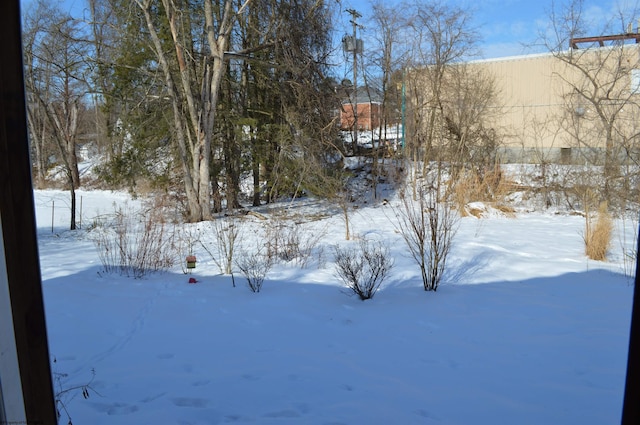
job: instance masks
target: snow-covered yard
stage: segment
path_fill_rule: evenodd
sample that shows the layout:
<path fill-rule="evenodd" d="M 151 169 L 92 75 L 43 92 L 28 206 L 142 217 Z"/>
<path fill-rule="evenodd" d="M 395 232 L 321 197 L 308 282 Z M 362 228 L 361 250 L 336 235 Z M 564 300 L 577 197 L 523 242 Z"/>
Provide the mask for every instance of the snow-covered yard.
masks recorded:
<path fill-rule="evenodd" d="M 35 191 L 47 323 L 56 389 L 74 424 L 442 424 L 618 424 L 622 408 L 633 285 L 624 272 L 622 245 L 633 246 L 635 226 L 618 226 L 607 263 L 590 261 L 584 256 L 583 217 L 557 214 L 529 213 L 514 217 L 462 218 L 449 259 L 448 273 L 437 293 L 423 291 L 418 268 L 408 256 L 402 239 L 394 228 L 390 206 L 360 208 L 351 214 L 352 232 L 362 237 L 379 239 L 389 246 L 396 265 L 374 299 L 363 302 L 347 293 L 333 271 L 332 246 L 345 243 L 344 223 L 338 214 L 307 223 L 307 229 L 324 233 L 311 262 L 303 269 L 294 264 L 278 264 L 268 273 L 261 293 L 249 292 L 241 275 L 235 275 L 236 288 L 204 251 L 196 249 L 199 261 L 193 275 L 185 275 L 180 264 L 171 271 L 138 279 L 104 273 L 96 250 L 87 232 L 67 233 L 64 212 L 56 211 L 52 233 L 51 204 L 64 205 L 66 193 L 53 191 Z M 83 200 L 83 221 L 87 228 L 93 217 L 113 211 L 112 202 L 123 203 L 127 196 L 108 192 L 79 192 Z M 254 247 L 264 221 L 247 215 L 241 243 Z M 89 398 L 83 398 L 82 387 L 88 384 Z M 189 277 L 195 277 L 199 283 L 188 284 Z M 69 421 L 63 409 L 61 423 Z"/>

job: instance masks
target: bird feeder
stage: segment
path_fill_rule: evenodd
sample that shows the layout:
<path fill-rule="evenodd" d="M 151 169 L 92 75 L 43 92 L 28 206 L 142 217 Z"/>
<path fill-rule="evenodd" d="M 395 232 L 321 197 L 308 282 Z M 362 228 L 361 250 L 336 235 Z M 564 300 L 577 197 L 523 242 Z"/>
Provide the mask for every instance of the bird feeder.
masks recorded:
<path fill-rule="evenodd" d="M 195 269 L 196 265 L 196 256 L 194 255 L 190 255 L 186 257 L 186 261 L 187 269 Z"/>

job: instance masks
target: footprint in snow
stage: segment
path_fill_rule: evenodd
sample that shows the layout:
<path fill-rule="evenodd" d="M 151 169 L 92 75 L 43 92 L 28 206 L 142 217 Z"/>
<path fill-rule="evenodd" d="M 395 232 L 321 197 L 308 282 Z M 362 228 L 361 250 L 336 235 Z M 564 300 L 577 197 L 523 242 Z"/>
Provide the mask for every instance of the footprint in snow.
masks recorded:
<path fill-rule="evenodd" d="M 92 407 L 98 411 L 104 413 L 108 415 L 124 415 L 133 413 L 138 411 L 139 409 L 137 405 L 131 405 L 124 403 L 117 403 L 106 404 L 100 403 L 92 403 Z"/>
<path fill-rule="evenodd" d="M 300 413 L 294 410 L 288 409 L 284 410 L 278 411 L 268 413 L 262 416 L 269 418 L 292 418 L 301 417 Z"/>
<path fill-rule="evenodd" d="M 204 408 L 209 405 L 210 401 L 206 399 L 198 398 L 177 397 L 177 398 L 170 399 L 174 405 L 179 407 L 183 407 Z"/>

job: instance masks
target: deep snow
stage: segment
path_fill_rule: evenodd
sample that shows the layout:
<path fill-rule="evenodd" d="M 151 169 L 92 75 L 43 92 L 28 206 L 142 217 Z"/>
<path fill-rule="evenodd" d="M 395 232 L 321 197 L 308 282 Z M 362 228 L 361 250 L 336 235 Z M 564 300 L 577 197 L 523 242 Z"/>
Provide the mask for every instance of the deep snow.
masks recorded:
<path fill-rule="evenodd" d="M 333 272 L 331 246 L 345 242 L 343 221 L 338 214 L 307 223 L 307 229 L 324 235 L 312 262 L 304 269 L 294 264 L 277 264 L 268 274 L 261 293 L 251 293 L 238 273 L 235 287 L 202 249 L 196 249 L 199 261 L 193 275 L 185 275 L 178 264 L 171 271 L 138 279 L 104 273 L 89 231 L 67 232 L 66 192 L 36 190 L 35 197 L 46 313 L 56 390 L 75 425 L 130 424 L 604 424 L 620 423 L 633 286 L 624 272 L 622 245 L 632 249 L 636 224 L 617 227 L 608 262 L 594 262 L 585 258 L 582 237 L 584 219 L 578 216 L 538 213 L 519 214 L 514 218 L 495 216 L 486 219 L 462 218 L 444 282 L 436 293 L 423 292 L 418 272 L 392 222 L 391 206 L 363 207 L 351 213 L 352 233 L 382 240 L 389 246 L 396 263 L 389 279 L 373 299 L 364 302 L 347 294 Z M 81 190 L 84 228 L 89 228 L 95 216 L 113 213 L 113 203 L 126 202 L 126 194 Z M 266 221 L 246 216 L 242 243 L 251 248 Z M 89 385 L 89 399 L 82 396 L 83 385 Z M 51 210 L 54 199 L 56 207 L 52 232 Z M 189 277 L 197 277 L 198 284 L 188 284 Z M 63 409 L 61 423 L 69 421 Z"/>

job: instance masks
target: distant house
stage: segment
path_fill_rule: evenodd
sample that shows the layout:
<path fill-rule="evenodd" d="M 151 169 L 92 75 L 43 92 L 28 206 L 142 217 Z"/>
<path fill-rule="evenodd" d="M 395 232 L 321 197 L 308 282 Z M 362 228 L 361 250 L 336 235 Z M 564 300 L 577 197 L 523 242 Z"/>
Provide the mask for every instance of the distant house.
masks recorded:
<path fill-rule="evenodd" d="M 353 130 L 356 119 L 357 117 L 357 126 L 358 130 L 365 130 L 369 131 L 380 127 L 382 122 L 382 107 L 381 96 L 372 90 L 363 88 L 359 88 L 356 93 L 352 93 L 342 102 L 340 114 L 340 128 L 346 131 Z M 356 113 L 354 117 L 354 109 Z"/>

